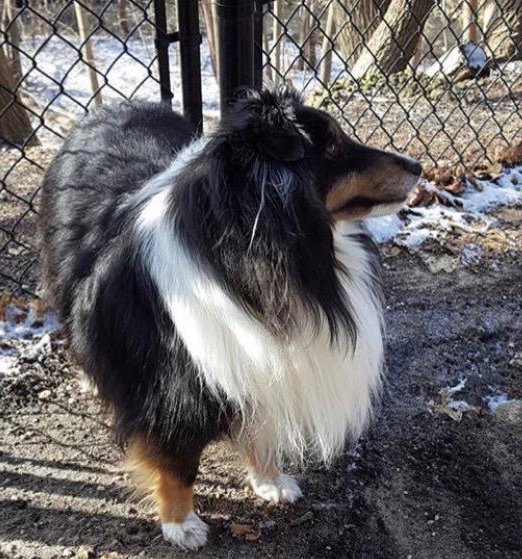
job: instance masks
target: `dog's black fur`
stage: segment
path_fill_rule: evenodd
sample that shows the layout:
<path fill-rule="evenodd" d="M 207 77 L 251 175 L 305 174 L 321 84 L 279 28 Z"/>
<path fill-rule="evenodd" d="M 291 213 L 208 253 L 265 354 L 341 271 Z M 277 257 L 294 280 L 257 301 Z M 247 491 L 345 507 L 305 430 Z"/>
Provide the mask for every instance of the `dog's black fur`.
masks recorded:
<path fill-rule="evenodd" d="M 42 194 L 43 270 L 48 292 L 67 330 L 73 351 L 87 374 L 93 378 L 101 396 L 115 411 L 117 433 L 122 444 L 134 433 L 153 433 L 165 446 L 165 451 L 183 455 L 205 445 L 223 431 L 222 406 L 201 387 L 193 365 L 159 299 L 155 287 L 134 252 L 132 228 L 139 208 L 125 206 L 128 195 L 169 165 L 178 150 L 192 139 L 194 132 L 187 120 L 160 104 L 123 103 L 116 109 L 103 109 L 90 116 L 74 129 L 46 174 Z"/>
<path fill-rule="evenodd" d="M 97 111 L 75 128 L 46 174 L 42 197 L 43 267 L 48 290 L 68 333 L 73 350 L 84 370 L 96 381 L 101 397 L 113 407 L 121 442 L 136 434 L 150 434 L 160 441 L 161 451 L 189 464 L 206 444 L 226 432 L 237 411 L 223 398 L 209 392 L 181 340 L 136 249 L 135 222 L 142 206 L 132 203 L 132 194 L 171 163 L 177 151 L 192 140 L 194 132 L 186 120 L 163 105 L 124 103 L 117 108 Z M 357 332 L 349 304 L 339 284 L 332 234 L 332 216 L 323 203 L 330 187 L 340 176 L 363 173 L 379 161 L 396 157 L 398 165 L 407 165 L 401 158 L 351 142 L 329 116 L 304 106 L 294 94 L 265 92 L 240 99 L 196 160 L 179 175 L 169 201 L 172 222 L 192 256 L 225 288 L 235 301 L 280 337 L 288 336 L 295 327 L 295 300 L 317 321 L 323 312 L 329 323 L 333 344 L 342 330 L 355 342 Z M 189 481 L 196 475 L 193 466 L 178 471 Z"/>

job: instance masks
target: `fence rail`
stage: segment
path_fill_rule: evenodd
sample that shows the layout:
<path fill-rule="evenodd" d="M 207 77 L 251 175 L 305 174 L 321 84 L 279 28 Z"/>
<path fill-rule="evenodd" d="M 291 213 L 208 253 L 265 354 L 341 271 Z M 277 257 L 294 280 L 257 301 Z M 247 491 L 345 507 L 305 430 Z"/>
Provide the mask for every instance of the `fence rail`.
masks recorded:
<path fill-rule="evenodd" d="M 197 3 L 193 0 L 3 0 L 0 11 L 0 293 L 37 291 L 37 264 L 36 199 L 43 172 L 74 120 L 96 105 L 122 98 L 172 99 L 173 105 L 197 122 L 218 117 L 219 99 L 229 98 L 236 84 L 288 83 L 303 94 L 307 101 L 334 114 L 351 134 L 358 140 L 406 152 L 422 160 L 426 169 L 457 168 L 458 172 L 494 162 L 497 151 L 522 141 L 522 0 L 395 0 L 208 0 Z M 238 36 L 244 47 L 234 54 L 224 39 L 237 37 L 231 44 L 238 46 Z M 247 19 L 243 24 L 227 19 L 232 13 Z"/>

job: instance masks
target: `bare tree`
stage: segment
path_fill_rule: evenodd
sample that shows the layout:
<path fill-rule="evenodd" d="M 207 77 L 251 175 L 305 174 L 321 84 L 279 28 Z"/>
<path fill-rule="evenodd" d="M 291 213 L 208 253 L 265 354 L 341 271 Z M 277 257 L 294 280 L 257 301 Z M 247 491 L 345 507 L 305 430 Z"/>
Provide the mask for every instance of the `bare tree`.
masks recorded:
<path fill-rule="evenodd" d="M 388 75 L 404 70 L 407 66 L 415 51 L 426 20 L 436 0 L 392 0 L 381 22 L 377 27 L 351 71 L 352 75 L 356 78 L 360 78 L 369 72 L 378 71 Z"/>
<path fill-rule="evenodd" d="M 307 8 L 303 8 L 303 15 L 301 19 L 302 22 L 300 42 L 303 50 L 303 55 L 297 62 L 297 68 L 301 70 L 305 69 L 305 60 L 311 68 L 315 68 L 317 62 L 316 57 L 316 36 L 315 31 L 317 26 L 314 11 L 316 7 L 316 3 L 315 0 L 310 0 Z"/>
<path fill-rule="evenodd" d="M 273 54 L 274 57 L 271 63 L 274 69 L 273 76 L 274 74 L 274 81 L 277 82 L 281 79 L 281 74 L 283 73 L 282 62 L 281 42 L 280 37 L 282 30 L 282 26 L 280 22 L 282 15 L 282 1 L 276 0 L 273 5 L 273 22 L 272 39 L 274 43 Z"/>
<path fill-rule="evenodd" d="M 217 37 L 218 32 L 217 27 L 217 7 L 215 3 L 202 2 L 200 5 L 202 10 L 206 31 L 206 35 L 209 46 L 211 61 L 215 77 L 219 81 L 219 74 L 218 61 L 219 59 L 217 51 L 218 46 Z"/>
<path fill-rule="evenodd" d="M 102 97 L 99 85 L 98 76 L 95 65 L 94 53 L 93 52 L 92 45 L 87 33 L 87 23 L 85 17 L 83 6 L 75 0 L 74 4 L 79 36 L 84 54 L 83 58 L 88 68 L 88 70 L 92 93 L 96 104 L 99 105 L 102 103 Z"/>
<path fill-rule="evenodd" d="M 522 0 L 495 0 L 499 7 L 495 16 L 490 21 L 486 33 L 486 42 L 491 57 L 498 62 L 503 62 L 509 60 L 522 59 Z"/>
<path fill-rule="evenodd" d="M 335 13 L 333 5 L 332 4 L 328 7 L 325 31 L 321 49 L 322 63 L 320 77 L 322 82 L 326 83 L 330 81 L 332 63 L 333 41 L 333 36 L 335 32 Z"/>
<path fill-rule="evenodd" d="M 0 50 L 0 136 L 11 144 L 18 145 L 26 144 L 31 145 L 37 144 L 37 140 L 33 133 L 32 127 L 26 109 L 20 102 L 18 92 L 17 81 L 10 61 L 1 47 Z"/>
<path fill-rule="evenodd" d="M 4 46 L 6 55 L 11 65 L 15 81 L 21 80 L 22 74 L 22 70 L 20 58 L 19 47 L 21 36 L 20 32 L 19 21 L 15 13 L 14 0 L 5 0 L 4 3 L 0 2 L 0 27 L 4 27 L 9 29 L 9 42 Z"/>
<path fill-rule="evenodd" d="M 492 0 L 483 5 L 482 16 L 482 29 L 485 30 L 489 28 L 494 18 L 498 12 L 498 6 L 495 0 Z"/>
<path fill-rule="evenodd" d="M 370 38 L 377 27 L 382 20 L 391 0 L 347 0 L 342 2 L 335 2 L 332 6 L 334 15 L 335 25 L 338 30 L 338 34 L 337 38 L 340 52 L 349 65 L 353 64 L 361 54 L 365 43 Z"/>
<path fill-rule="evenodd" d="M 478 43 L 479 42 L 478 13 L 478 0 L 464 0 L 462 7 L 462 17 L 463 39 L 468 42 Z"/>
<path fill-rule="evenodd" d="M 128 12 L 127 8 L 128 4 L 127 0 L 118 0 L 117 8 L 118 20 L 118 24 L 121 34 L 121 38 L 125 39 L 128 35 L 130 30 Z"/>

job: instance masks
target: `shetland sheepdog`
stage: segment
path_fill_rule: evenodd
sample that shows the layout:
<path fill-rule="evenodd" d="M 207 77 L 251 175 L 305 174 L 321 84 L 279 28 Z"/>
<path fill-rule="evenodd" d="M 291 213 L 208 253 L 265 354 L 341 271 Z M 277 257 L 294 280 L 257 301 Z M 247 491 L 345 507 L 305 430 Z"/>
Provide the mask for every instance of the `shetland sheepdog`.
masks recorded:
<path fill-rule="evenodd" d="M 96 385 L 99 395 L 113 412 L 116 432 L 140 478 L 154 496 L 165 539 L 189 550 L 206 544 L 208 527 L 193 511 L 193 488 L 202 452 L 210 442 L 226 438 L 243 457 L 253 491 L 266 500 L 292 503 L 302 495 L 296 480 L 280 471 L 285 462 L 302 464 L 314 459 L 327 464 L 342 450 L 346 440 L 356 440 L 367 423 L 382 378 L 384 328 L 379 256 L 363 225 L 363 218 L 397 212 L 418 180 L 422 167 L 409 158 L 362 145 L 350 139 L 330 115 L 304 105 L 298 95 L 287 90 L 242 93 L 212 134 L 197 139 L 189 123 L 165 105 L 127 102 L 94 112 L 73 130 L 45 175 L 42 198 L 43 271 L 48 293 L 65 327 L 75 358 Z"/>

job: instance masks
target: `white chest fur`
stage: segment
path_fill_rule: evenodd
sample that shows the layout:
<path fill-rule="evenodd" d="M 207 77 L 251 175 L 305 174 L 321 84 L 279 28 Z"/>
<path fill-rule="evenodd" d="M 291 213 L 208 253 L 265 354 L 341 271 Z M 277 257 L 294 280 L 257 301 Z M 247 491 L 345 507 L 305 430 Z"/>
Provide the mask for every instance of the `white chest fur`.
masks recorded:
<path fill-rule="evenodd" d="M 350 272 L 349 277 L 342 277 L 341 281 L 351 303 L 357 327 L 357 343 L 354 350 L 350 347 L 339 348 L 331 344 L 327 327 L 314 334 L 305 323 L 299 334 L 292 339 L 279 340 L 234 302 L 215 281 L 201 270 L 174 233 L 165 216 L 168 188 L 154 193 L 141 212 L 138 227 L 142 242 L 142 253 L 173 322 L 188 351 L 198 367 L 203 380 L 212 391 L 223 394 L 242 411 L 243 421 L 237 437 L 248 437 L 261 460 L 300 459 L 309 452 L 319 459 L 327 462 L 342 449 L 347 437 L 357 438 L 367 422 L 371 409 L 372 398 L 379 387 L 383 360 L 382 315 L 378 301 L 372 292 L 371 270 L 365 250 L 351 235 L 361 231 L 354 224 L 342 233 L 335 232 L 336 254 Z"/>

